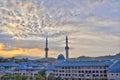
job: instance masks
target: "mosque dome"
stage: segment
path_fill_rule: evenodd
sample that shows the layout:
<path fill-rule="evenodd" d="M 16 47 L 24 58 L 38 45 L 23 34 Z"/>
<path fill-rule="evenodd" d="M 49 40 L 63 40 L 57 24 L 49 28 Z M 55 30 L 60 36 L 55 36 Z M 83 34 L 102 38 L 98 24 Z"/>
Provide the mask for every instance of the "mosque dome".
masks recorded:
<path fill-rule="evenodd" d="M 58 55 L 57 60 L 58 61 L 64 61 L 65 59 L 63 54 L 59 54 L 61 55 Z"/>

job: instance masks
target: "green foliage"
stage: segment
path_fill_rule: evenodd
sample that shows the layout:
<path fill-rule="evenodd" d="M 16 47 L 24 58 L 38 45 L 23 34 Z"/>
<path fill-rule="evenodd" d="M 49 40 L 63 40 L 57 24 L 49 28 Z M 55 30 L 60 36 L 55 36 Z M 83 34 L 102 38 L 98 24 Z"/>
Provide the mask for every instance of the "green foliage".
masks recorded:
<path fill-rule="evenodd" d="M 45 70 L 42 70 L 38 72 L 38 74 L 44 77 L 47 76 L 45 74 Z"/>
<path fill-rule="evenodd" d="M 45 80 L 45 70 L 42 70 L 41 72 L 40 70 L 36 76 L 36 80 Z"/>
<path fill-rule="evenodd" d="M 45 70 L 41 70 L 43 71 L 39 71 L 37 75 L 34 76 L 36 77 L 27 76 L 19 74 L 6 74 L 3 76 L 2 76 L 1 80 L 34 80 L 32 79 L 39 80 L 46 80 Z M 53 74 L 50 74 L 47 79 L 48 80 L 56 80 Z M 61 80 L 59 77 L 57 80 Z"/>
<path fill-rule="evenodd" d="M 55 79 L 57 80 L 61 80 L 62 78 L 60 76 Z"/>
<path fill-rule="evenodd" d="M 15 74 L 17 75 L 14 75 L 14 80 L 21 80 L 22 78 L 23 77 L 19 74 Z"/>
<path fill-rule="evenodd" d="M 12 80 L 13 79 L 13 75 L 11 74 L 6 74 L 2 76 L 1 79 L 2 80 Z"/>
<path fill-rule="evenodd" d="M 22 76 L 22 80 L 26 80 L 30 77 L 27 76 Z"/>
<path fill-rule="evenodd" d="M 46 79 L 42 76 L 38 74 L 36 77 L 36 80 L 44 80 Z"/>
<path fill-rule="evenodd" d="M 19 74 L 6 74 L 0 78 L 2 79 L 0 80 L 27 80 L 28 78 L 28 76 L 23 76 Z"/>
<path fill-rule="evenodd" d="M 51 74 L 48 76 L 48 80 L 55 80 L 55 76 L 52 74 Z"/>
<path fill-rule="evenodd" d="M 97 79 L 92 79 L 95 80 L 103 80 L 105 79 L 95 78 Z"/>

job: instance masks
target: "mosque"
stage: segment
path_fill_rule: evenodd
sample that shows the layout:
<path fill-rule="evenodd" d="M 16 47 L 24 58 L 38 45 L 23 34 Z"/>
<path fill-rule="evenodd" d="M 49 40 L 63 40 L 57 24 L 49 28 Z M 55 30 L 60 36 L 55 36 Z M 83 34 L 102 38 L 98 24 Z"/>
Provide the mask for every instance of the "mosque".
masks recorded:
<path fill-rule="evenodd" d="M 66 59 L 64 58 L 63 54 L 58 55 L 57 61 L 58 60 L 59 61 L 64 60 L 62 61 L 67 60 L 69 59 L 69 51 L 68 40 L 68 36 L 66 34 L 66 44 L 65 48 L 66 54 Z M 49 51 L 48 44 L 48 37 L 46 37 L 46 41 L 45 54 L 45 59 L 48 60 L 48 49 Z"/>
<path fill-rule="evenodd" d="M 36 76 L 39 71 L 44 70 L 46 71 L 46 77 L 47 77 L 51 74 L 55 76 L 56 78 L 60 77 L 61 79 L 59 80 L 100 80 L 120 80 L 120 60 L 116 60 L 102 61 L 80 61 L 82 60 L 76 61 L 70 61 L 69 58 L 69 51 L 68 40 L 68 36 L 66 36 L 66 45 L 65 47 L 66 57 L 63 56 L 63 54 L 59 54 L 56 61 L 53 62 L 49 64 L 49 61 L 43 62 L 31 62 L 31 61 L 15 63 L 16 62 L 0 62 L 0 78 L 7 73 L 12 74 L 18 74 L 22 75 L 31 76 L 33 79 Z M 48 39 L 46 36 L 46 40 L 45 55 L 45 59 L 48 60 L 48 50 L 49 52 L 48 43 Z"/>
<path fill-rule="evenodd" d="M 57 58 L 57 62 L 58 62 L 57 64 L 53 64 L 53 65 L 47 67 L 46 70 L 46 74 L 47 76 L 52 73 L 52 75 L 53 73 L 55 77 L 61 77 L 62 79 L 63 80 L 94 80 L 98 79 L 103 80 L 120 80 L 120 60 L 110 61 L 70 61 L 69 58 L 69 51 L 68 40 L 68 36 L 66 36 L 66 47 L 65 45 L 66 58 L 62 55 L 64 54 L 59 54 Z M 45 54 L 45 58 L 48 59 L 48 40 L 46 37 L 46 43 Z"/>

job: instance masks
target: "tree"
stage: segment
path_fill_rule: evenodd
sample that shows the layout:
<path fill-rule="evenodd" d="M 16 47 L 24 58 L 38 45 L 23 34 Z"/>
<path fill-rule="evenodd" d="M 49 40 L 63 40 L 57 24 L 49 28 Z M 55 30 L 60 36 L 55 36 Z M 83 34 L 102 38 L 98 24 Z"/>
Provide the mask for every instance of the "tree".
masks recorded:
<path fill-rule="evenodd" d="M 26 76 L 18 74 L 6 74 L 0 78 L 2 79 L 0 80 L 27 80 L 28 78 L 28 76 Z"/>
<path fill-rule="evenodd" d="M 22 76 L 22 80 L 27 80 L 28 78 L 28 76 Z"/>
<path fill-rule="evenodd" d="M 12 80 L 13 79 L 13 75 L 12 74 L 8 74 L 8 73 L 4 75 L 1 77 L 1 80 Z"/>
<path fill-rule="evenodd" d="M 45 80 L 46 79 L 45 70 L 41 70 L 41 72 L 40 70 L 36 76 L 35 75 L 36 80 Z"/>
<path fill-rule="evenodd" d="M 55 79 L 57 80 L 62 80 L 62 78 L 60 76 Z"/>
<path fill-rule="evenodd" d="M 36 80 L 45 80 L 45 78 L 39 74 L 36 75 Z"/>
<path fill-rule="evenodd" d="M 45 70 L 42 70 L 37 73 L 39 74 L 43 77 L 45 78 L 46 77 Z"/>
<path fill-rule="evenodd" d="M 93 80 L 103 80 L 105 79 L 96 78 Z"/>
<path fill-rule="evenodd" d="M 50 74 L 48 77 L 48 80 L 55 80 L 55 78 L 54 74 Z"/>
<path fill-rule="evenodd" d="M 22 76 L 19 74 L 15 74 L 14 76 L 14 80 L 22 80 Z"/>

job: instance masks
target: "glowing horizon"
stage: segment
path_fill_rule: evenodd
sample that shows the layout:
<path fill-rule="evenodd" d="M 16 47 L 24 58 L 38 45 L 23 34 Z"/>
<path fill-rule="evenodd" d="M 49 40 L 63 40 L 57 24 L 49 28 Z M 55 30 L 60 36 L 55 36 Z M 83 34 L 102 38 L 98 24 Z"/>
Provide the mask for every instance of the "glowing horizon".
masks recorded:
<path fill-rule="evenodd" d="M 63 0 L 0 0 L 0 56 L 4 56 L 27 55 L 44 57 L 45 53 L 44 51 L 45 45 L 45 41 L 46 33 L 49 39 L 49 57 L 55 57 L 60 54 L 65 54 L 65 37 L 67 32 L 69 39 L 69 45 L 70 49 L 69 53 L 70 57 L 87 56 L 98 56 L 109 55 L 113 55 L 120 52 L 120 20 L 120 1 L 116 0 Z"/>

